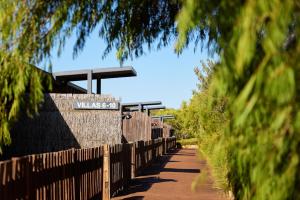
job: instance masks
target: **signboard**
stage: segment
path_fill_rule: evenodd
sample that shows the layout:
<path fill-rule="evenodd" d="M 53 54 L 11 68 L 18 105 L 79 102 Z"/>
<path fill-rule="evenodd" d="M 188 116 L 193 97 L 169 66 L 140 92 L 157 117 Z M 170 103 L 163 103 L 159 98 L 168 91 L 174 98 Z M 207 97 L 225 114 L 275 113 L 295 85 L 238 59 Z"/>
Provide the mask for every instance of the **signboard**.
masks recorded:
<path fill-rule="evenodd" d="M 78 101 L 74 103 L 73 107 L 74 109 L 87 110 L 119 110 L 119 103 L 117 102 L 106 102 L 100 101 L 102 102 L 96 101 Z"/>

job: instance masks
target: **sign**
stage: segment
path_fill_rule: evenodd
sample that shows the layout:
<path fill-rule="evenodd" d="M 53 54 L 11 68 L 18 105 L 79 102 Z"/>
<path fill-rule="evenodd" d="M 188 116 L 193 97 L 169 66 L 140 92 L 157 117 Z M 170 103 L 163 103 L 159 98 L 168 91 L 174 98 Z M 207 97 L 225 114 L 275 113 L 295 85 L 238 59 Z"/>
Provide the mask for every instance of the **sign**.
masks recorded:
<path fill-rule="evenodd" d="M 117 102 L 107 102 L 89 101 L 78 101 L 74 103 L 73 107 L 74 109 L 87 110 L 119 110 L 119 103 Z"/>

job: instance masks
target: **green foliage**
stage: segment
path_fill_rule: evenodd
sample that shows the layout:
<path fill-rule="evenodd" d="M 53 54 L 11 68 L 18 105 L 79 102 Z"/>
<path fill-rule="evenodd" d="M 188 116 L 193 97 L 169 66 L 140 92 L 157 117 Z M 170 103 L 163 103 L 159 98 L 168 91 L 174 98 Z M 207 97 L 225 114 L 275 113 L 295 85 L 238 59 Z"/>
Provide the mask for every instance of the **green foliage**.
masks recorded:
<path fill-rule="evenodd" d="M 211 151 L 208 155 L 221 155 L 222 151 L 213 152 L 220 147 L 224 149 L 228 170 L 228 181 L 231 189 L 237 199 L 300 199 L 299 185 L 300 157 L 299 108 L 299 66 L 299 11 L 300 5 L 298 1 L 284 1 L 271 0 L 267 1 L 246 1 L 242 4 L 235 1 L 223 1 L 217 7 L 212 1 L 209 5 L 219 10 L 205 8 L 204 1 L 187 1 L 178 18 L 180 34 L 178 48 L 182 47 L 181 42 L 189 32 L 208 23 L 219 30 L 219 34 L 216 39 L 220 52 L 220 63 L 216 66 L 216 71 L 209 88 L 209 95 L 207 99 L 207 105 L 214 105 L 211 107 L 203 107 L 198 111 L 208 114 L 201 114 L 202 119 L 200 121 L 208 124 L 203 133 L 198 136 L 211 145 L 215 145 L 216 140 L 220 141 Z M 218 139 L 210 141 L 209 132 L 214 133 L 214 128 L 208 125 L 219 117 L 211 115 L 217 106 L 216 100 L 224 97 L 227 123 L 216 125 L 215 135 Z M 199 96 L 194 98 L 204 98 L 205 90 Z M 222 16 L 229 22 L 223 22 L 218 16 Z M 202 21 L 198 19 L 206 19 L 205 16 L 212 20 Z M 203 99 L 198 101 L 201 108 Z M 200 146 L 206 153 L 210 151 Z M 227 26 L 228 34 L 223 32 Z M 187 19 L 193 22 L 186 23 Z M 214 13 L 215 17 L 210 18 Z"/>
<path fill-rule="evenodd" d="M 206 63 L 202 62 L 201 68 L 195 68 L 195 73 L 199 80 L 198 88 L 193 93 L 193 95 L 189 102 L 183 102 L 181 108 L 177 110 L 172 109 L 168 109 L 155 112 L 156 115 L 173 114 L 176 118 L 166 122 L 174 126 L 178 138 L 180 138 L 178 142 L 182 145 L 187 145 L 191 144 L 195 145 L 199 145 L 199 151 L 207 160 L 212 169 L 212 173 L 216 182 L 215 186 L 226 190 L 230 189 L 227 178 L 228 170 L 228 160 L 227 143 L 224 136 L 224 131 L 229 121 L 227 106 L 227 98 L 218 96 L 214 94 L 213 81 L 215 77 L 215 71 L 218 66 L 210 60 Z"/>
<path fill-rule="evenodd" d="M 181 146 L 190 145 L 198 145 L 198 138 L 190 138 L 186 139 L 179 139 L 177 142 L 181 144 Z"/>
<path fill-rule="evenodd" d="M 175 132 L 177 138 L 182 138 L 186 139 L 191 138 L 195 138 L 197 135 L 199 128 L 200 124 L 198 121 L 198 116 L 193 116 L 198 114 L 196 109 L 195 111 L 194 107 L 191 107 L 187 102 L 183 101 L 181 106 L 180 109 L 168 109 L 155 111 L 151 114 L 156 115 L 172 115 L 176 118 L 174 119 L 166 119 L 164 122 L 170 125 L 174 128 Z"/>
<path fill-rule="evenodd" d="M 27 114 L 31 115 L 37 112 L 39 103 L 43 100 L 42 84 L 47 85 L 48 78 L 41 79 L 41 73 L 32 67 L 29 63 L 35 63 L 33 62 L 35 55 L 34 51 L 35 45 L 35 39 L 29 31 L 19 27 L 26 26 L 33 26 L 33 24 L 26 24 L 23 16 L 29 16 L 25 8 L 26 7 L 23 3 L 0 1 L 0 83 L 1 92 L 0 95 L 0 152 L 1 154 L 3 145 L 8 145 L 11 141 L 9 131 L 13 123 L 18 117 L 20 109 L 24 109 Z"/>
<path fill-rule="evenodd" d="M 186 111 L 190 114 L 184 114 L 189 118 L 185 119 L 191 122 L 188 125 L 190 130 L 198 139 L 199 151 L 206 159 L 211 167 L 213 175 L 215 179 L 215 186 L 223 189 L 226 191 L 230 189 L 227 179 L 228 167 L 227 143 L 224 137 L 224 130 L 228 123 L 227 98 L 215 95 L 214 92 L 213 82 L 215 77 L 215 71 L 218 66 L 209 60 L 207 63 L 202 63 L 201 69 L 195 68 L 195 72 L 199 79 L 198 90 L 195 91 L 188 105 Z"/>
<path fill-rule="evenodd" d="M 184 119 L 181 110 L 173 109 L 165 109 L 163 110 L 155 110 L 150 113 L 154 116 L 163 115 L 172 115 L 176 118 L 174 119 L 165 119 L 164 122 L 170 125 L 174 128 L 176 136 L 179 138 L 181 138 L 185 135 L 189 135 L 185 133 L 183 129 L 183 123 Z"/>

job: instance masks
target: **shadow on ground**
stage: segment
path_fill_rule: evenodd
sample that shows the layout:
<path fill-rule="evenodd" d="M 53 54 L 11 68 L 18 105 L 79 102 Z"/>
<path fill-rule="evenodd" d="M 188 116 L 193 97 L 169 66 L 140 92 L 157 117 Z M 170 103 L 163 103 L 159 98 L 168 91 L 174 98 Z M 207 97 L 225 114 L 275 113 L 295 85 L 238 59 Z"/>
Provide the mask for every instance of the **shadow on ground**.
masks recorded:
<path fill-rule="evenodd" d="M 143 196 L 133 196 L 131 197 L 125 198 L 122 200 L 141 200 L 145 197 Z"/>
<path fill-rule="evenodd" d="M 161 171 L 168 172 L 175 172 L 190 173 L 200 173 L 200 169 L 185 169 L 171 168 L 165 168 Z"/>
<path fill-rule="evenodd" d="M 122 192 L 121 192 L 116 196 L 121 196 L 135 193 L 140 192 L 144 192 L 150 189 L 153 184 L 157 184 L 167 182 L 177 182 L 177 180 L 173 179 L 163 179 L 159 177 L 159 173 L 163 171 L 165 166 L 168 162 L 170 162 L 171 157 L 176 154 L 179 150 L 174 150 L 169 153 L 168 154 L 161 157 L 155 161 L 147 168 L 137 177 L 131 181 L 130 185 L 127 189 Z M 137 200 L 145 198 L 142 196 L 134 196 L 132 197 L 124 198 L 124 200 Z M 174 162 L 181 162 L 179 161 L 171 161 Z"/>

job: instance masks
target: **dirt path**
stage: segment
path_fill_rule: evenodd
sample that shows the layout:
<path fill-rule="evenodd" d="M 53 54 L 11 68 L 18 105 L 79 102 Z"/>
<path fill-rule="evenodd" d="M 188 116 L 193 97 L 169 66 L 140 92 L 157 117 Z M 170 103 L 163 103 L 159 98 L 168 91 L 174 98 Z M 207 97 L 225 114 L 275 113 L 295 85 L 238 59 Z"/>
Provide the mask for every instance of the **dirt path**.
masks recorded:
<path fill-rule="evenodd" d="M 197 187 L 195 192 L 191 192 L 191 185 L 199 173 L 199 172 L 207 170 L 207 166 L 205 160 L 198 160 L 197 158 L 195 149 L 182 149 L 177 152 L 172 153 L 167 156 L 162 157 L 159 161 L 156 162 L 140 176 L 133 180 L 130 188 L 118 197 L 113 198 L 113 200 L 136 200 L 140 199 L 149 200 L 162 200 L 166 199 L 175 200 L 189 200 L 198 199 L 209 200 L 219 200 L 224 199 L 222 196 L 221 191 L 213 188 L 212 186 L 213 182 L 208 174 L 207 178 L 201 185 Z"/>

